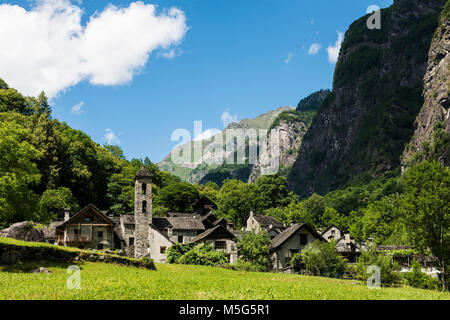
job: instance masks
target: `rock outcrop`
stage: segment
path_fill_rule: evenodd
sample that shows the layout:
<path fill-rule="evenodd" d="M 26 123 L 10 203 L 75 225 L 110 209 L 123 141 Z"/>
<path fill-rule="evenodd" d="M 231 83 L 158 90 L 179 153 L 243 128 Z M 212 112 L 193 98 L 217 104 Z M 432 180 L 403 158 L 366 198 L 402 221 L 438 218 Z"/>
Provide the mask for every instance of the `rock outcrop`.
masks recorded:
<path fill-rule="evenodd" d="M 33 242 L 45 242 L 44 231 L 40 230 L 38 226 L 32 222 L 24 221 L 26 222 L 20 222 L 12 225 L 6 229 L 0 230 L 0 236 L 11 238 L 18 240 Z"/>
<path fill-rule="evenodd" d="M 441 14 L 439 27 L 433 39 L 429 53 L 429 57 L 428 64 L 424 80 L 424 92 L 425 102 L 416 121 L 416 129 L 413 137 L 405 152 L 402 162 L 404 167 L 412 165 L 421 160 L 439 160 L 443 165 L 450 166 L 450 80 L 449 76 L 450 72 L 450 1 L 448 1 Z"/>
<path fill-rule="evenodd" d="M 438 26 L 438 16 L 447 0 L 395 0 L 394 5 L 381 11 L 382 23 L 380 31 L 367 29 L 367 20 L 370 16 L 365 16 L 352 24 L 346 34 L 335 70 L 332 93 L 325 100 L 304 139 L 297 159 L 289 175 L 289 187 L 303 198 L 315 192 L 322 194 L 338 189 L 348 184 L 379 176 L 387 171 L 400 169 L 400 160 L 405 147 L 414 133 L 414 122 L 424 102 L 422 95 L 424 74 L 427 68 L 428 54 L 432 39 Z"/>

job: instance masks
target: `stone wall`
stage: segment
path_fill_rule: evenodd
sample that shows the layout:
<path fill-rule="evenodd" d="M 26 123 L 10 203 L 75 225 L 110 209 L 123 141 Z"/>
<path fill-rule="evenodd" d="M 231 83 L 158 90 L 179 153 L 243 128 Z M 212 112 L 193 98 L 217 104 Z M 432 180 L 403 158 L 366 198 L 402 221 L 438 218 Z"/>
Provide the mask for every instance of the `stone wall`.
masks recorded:
<path fill-rule="evenodd" d="M 63 262 L 99 262 L 147 268 L 147 269 L 156 270 L 153 260 L 149 259 L 144 259 L 140 260 L 97 252 L 93 252 L 81 250 L 66 250 L 56 246 L 52 247 L 51 245 L 33 246 L 19 245 L 0 243 L 0 265 L 13 265 L 22 262 L 48 261 L 65 263 Z"/>

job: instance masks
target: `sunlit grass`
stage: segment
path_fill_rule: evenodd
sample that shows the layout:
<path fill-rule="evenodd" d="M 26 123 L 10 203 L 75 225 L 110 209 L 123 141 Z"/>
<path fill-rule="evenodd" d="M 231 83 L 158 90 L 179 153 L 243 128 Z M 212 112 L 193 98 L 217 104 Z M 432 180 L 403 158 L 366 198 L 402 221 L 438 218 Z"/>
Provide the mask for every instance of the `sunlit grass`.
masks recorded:
<path fill-rule="evenodd" d="M 139 268 L 97 263 L 81 263 L 81 290 L 69 290 L 66 285 L 67 280 L 70 275 L 66 273 L 67 264 L 44 264 L 50 270 L 53 274 L 32 274 L 27 271 L 43 264 L 27 264 L 11 267 L 0 267 L 0 299 L 182 299 L 218 300 L 225 299 L 242 299 L 246 300 L 261 299 L 287 299 L 291 300 L 302 299 L 413 299 L 450 299 L 450 294 L 435 291 L 421 290 L 408 287 L 371 290 L 357 281 L 268 273 L 249 273 L 209 267 L 157 264 L 158 272 Z"/>

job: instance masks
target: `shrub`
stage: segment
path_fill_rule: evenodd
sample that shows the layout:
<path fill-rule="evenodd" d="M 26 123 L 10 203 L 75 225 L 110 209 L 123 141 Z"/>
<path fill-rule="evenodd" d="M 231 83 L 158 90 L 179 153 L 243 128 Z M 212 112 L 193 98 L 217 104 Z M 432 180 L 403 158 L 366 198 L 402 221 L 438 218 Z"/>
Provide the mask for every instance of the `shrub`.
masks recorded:
<path fill-rule="evenodd" d="M 412 287 L 424 289 L 438 290 L 441 286 L 439 280 L 433 278 L 422 272 L 421 271 L 421 267 L 419 263 L 415 259 L 412 263 L 412 271 L 405 274 L 404 273 L 404 277 L 409 285 Z"/>
<path fill-rule="evenodd" d="M 173 246 L 168 248 L 166 252 L 167 258 L 167 262 L 171 264 L 177 264 L 179 263 L 179 259 L 185 254 L 192 249 L 193 249 L 194 245 L 192 244 L 180 244 L 178 243 Z"/>
<path fill-rule="evenodd" d="M 391 256 L 387 256 L 376 252 L 372 247 L 367 251 L 363 252 L 358 262 L 356 269 L 356 278 L 363 281 L 367 281 L 372 274 L 367 272 L 369 266 L 376 266 L 380 268 L 381 275 L 381 284 L 383 287 L 396 286 L 400 285 L 402 281 L 402 278 L 399 272 L 399 265 L 395 262 Z"/>
<path fill-rule="evenodd" d="M 269 265 L 269 247 L 271 243 L 267 232 L 261 232 L 257 234 L 253 232 L 251 232 L 244 235 L 237 245 L 238 250 L 240 258 L 242 261 L 267 269 Z"/>
<path fill-rule="evenodd" d="M 212 266 L 216 266 L 225 264 L 230 262 L 229 261 L 224 252 L 219 251 L 215 251 L 214 247 L 211 245 L 203 244 L 199 244 L 194 247 L 179 258 L 178 261 L 179 264 L 195 265 Z"/>
<path fill-rule="evenodd" d="M 316 240 L 312 243 L 310 243 L 299 253 L 294 255 L 290 262 L 295 269 L 300 269 L 304 270 L 309 274 L 318 276 L 335 277 L 333 278 L 341 277 L 345 274 L 347 267 L 347 260 L 344 258 L 337 252 L 334 240 L 329 243 Z"/>

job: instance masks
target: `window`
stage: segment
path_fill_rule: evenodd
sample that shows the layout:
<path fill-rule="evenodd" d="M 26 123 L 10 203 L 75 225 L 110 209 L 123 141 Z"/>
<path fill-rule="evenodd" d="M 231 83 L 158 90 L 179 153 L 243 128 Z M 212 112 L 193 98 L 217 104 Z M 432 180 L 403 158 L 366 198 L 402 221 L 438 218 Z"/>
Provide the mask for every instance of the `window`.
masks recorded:
<path fill-rule="evenodd" d="M 163 246 L 161 247 L 160 248 L 160 253 L 163 254 L 165 253 L 166 249 L 167 248 Z"/>
<path fill-rule="evenodd" d="M 332 230 L 331 233 L 332 236 L 335 236 L 335 230 Z"/>
<path fill-rule="evenodd" d="M 146 195 L 147 193 L 147 186 L 144 182 L 144 184 L 142 184 L 142 195 Z"/>
<path fill-rule="evenodd" d="M 178 236 L 178 243 L 183 243 L 183 236 Z"/>
<path fill-rule="evenodd" d="M 216 241 L 215 244 L 215 249 L 218 250 L 225 250 L 226 248 L 226 242 L 224 241 Z"/>
<path fill-rule="evenodd" d="M 131 237 L 129 239 L 129 246 L 133 246 L 134 244 L 134 239 L 135 238 Z"/>
<path fill-rule="evenodd" d="M 104 246 L 103 248 L 103 244 L 98 244 L 98 250 L 103 250 Z"/>
<path fill-rule="evenodd" d="M 306 245 L 308 241 L 307 240 L 307 235 L 305 234 L 301 234 L 300 237 L 300 244 L 302 245 Z"/>
<path fill-rule="evenodd" d="M 142 204 L 142 212 L 145 213 L 147 212 L 147 201 L 143 201 Z"/>
<path fill-rule="evenodd" d="M 98 237 L 99 239 L 103 239 L 103 231 L 98 231 Z"/>

